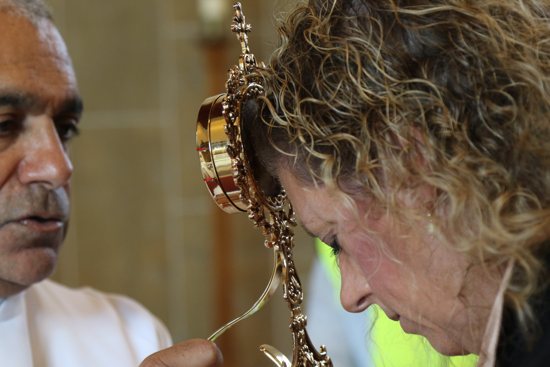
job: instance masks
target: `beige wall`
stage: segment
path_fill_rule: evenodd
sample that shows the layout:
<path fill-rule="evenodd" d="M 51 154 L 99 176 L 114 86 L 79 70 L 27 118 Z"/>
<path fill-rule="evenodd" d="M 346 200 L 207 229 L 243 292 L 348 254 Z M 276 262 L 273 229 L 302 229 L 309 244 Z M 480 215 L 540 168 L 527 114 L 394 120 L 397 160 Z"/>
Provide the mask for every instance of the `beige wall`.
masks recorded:
<path fill-rule="evenodd" d="M 103 290 L 128 294 L 143 303 L 166 323 L 176 339 L 207 336 L 218 326 L 213 321 L 212 231 L 211 214 L 215 209 L 202 183 L 194 143 L 195 116 L 201 102 L 208 94 L 205 62 L 201 50 L 195 0 L 50 0 L 56 20 L 72 55 L 86 109 L 82 125 L 82 135 L 75 140 L 71 152 L 76 169 L 73 181 L 73 207 L 71 228 L 55 278 L 69 285 L 90 285 Z M 234 309 L 243 310 L 252 304 L 263 288 L 269 275 L 271 257 L 260 236 L 243 215 L 227 217 L 234 225 L 233 239 L 235 246 L 232 263 L 237 274 Z M 242 356 L 240 366 L 269 365 L 257 350 L 257 344 L 269 342 L 284 350 L 289 346 L 286 306 L 279 295 L 261 314 L 237 327 L 228 337 L 234 338 Z M 264 60 L 274 46 L 273 10 L 281 5 L 270 0 L 242 1 L 248 20 L 255 27 L 251 37 L 252 50 Z M 306 283 L 312 247 L 308 238 L 299 232 L 296 256 L 302 279 Z M 220 60 L 220 66 L 224 71 L 232 61 Z M 230 36 L 234 51 L 238 51 L 238 43 Z"/>

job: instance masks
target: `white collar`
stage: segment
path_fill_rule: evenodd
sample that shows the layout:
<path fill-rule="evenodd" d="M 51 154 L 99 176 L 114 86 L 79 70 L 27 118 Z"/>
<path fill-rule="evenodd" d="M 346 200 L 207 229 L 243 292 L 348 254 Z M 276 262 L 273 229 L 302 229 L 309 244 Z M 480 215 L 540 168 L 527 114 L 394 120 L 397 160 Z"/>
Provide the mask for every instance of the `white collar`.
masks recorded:
<path fill-rule="evenodd" d="M 508 264 L 491 310 L 483 338 L 478 361 L 477 367 L 491 367 L 495 366 L 497 345 L 501 327 L 502 317 L 502 312 L 504 304 L 504 297 L 505 291 L 509 283 L 513 267 L 514 262 L 512 259 Z"/>

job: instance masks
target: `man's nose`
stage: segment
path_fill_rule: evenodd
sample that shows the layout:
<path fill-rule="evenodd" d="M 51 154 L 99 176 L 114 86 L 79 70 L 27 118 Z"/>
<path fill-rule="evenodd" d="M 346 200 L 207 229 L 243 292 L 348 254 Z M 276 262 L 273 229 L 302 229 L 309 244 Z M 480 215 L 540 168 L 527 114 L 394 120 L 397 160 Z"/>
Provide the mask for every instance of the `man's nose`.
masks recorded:
<path fill-rule="evenodd" d="M 66 185 L 69 181 L 73 171 L 73 167 L 67 153 L 66 148 L 59 136 L 54 123 L 48 116 L 40 116 L 29 118 L 28 127 L 24 133 L 25 137 L 23 141 L 23 158 L 20 162 L 18 169 L 18 173 L 20 181 L 25 184 L 34 183 L 42 183 L 53 189 Z"/>
<path fill-rule="evenodd" d="M 342 281 L 340 294 L 341 304 L 346 311 L 356 313 L 364 311 L 372 303 L 370 296 L 372 292 L 367 280 L 363 272 L 358 265 L 357 262 L 345 256 L 341 256 L 339 259 L 339 264 Z"/>

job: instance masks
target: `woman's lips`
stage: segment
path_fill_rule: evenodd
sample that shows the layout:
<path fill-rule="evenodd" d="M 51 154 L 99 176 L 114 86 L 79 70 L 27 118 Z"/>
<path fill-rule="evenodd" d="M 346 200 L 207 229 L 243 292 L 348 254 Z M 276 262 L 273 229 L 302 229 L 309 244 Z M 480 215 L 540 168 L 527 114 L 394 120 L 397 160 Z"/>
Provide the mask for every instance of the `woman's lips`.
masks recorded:
<path fill-rule="evenodd" d="M 388 315 L 388 318 L 394 321 L 398 321 L 400 320 L 400 316 L 397 314 L 391 314 L 393 315 Z"/>
<path fill-rule="evenodd" d="M 399 321 L 400 317 L 401 316 L 394 311 L 391 311 L 387 309 L 387 308 L 380 304 L 377 305 L 382 309 L 382 310 L 387 317 L 391 320 L 395 321 Z"/>

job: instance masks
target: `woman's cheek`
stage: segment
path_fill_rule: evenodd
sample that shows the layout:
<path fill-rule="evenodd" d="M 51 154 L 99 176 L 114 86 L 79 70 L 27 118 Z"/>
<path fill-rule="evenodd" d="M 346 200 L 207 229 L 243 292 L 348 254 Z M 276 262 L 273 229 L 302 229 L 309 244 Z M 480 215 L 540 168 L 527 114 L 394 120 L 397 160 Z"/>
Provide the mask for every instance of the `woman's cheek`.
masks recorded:
<path fill-rule="evenodd" d="M 384 256 L 376 255 L 369 259 L 363 259 L 361 266 L 372 291 L 374 296 L 383 303 L 389 306 L 398 306 L 396 303 L 407 301 L 410 299 L 410 290 L 409 279 L 403 276 L 401 265 L 393 259 L 390 259 Z"/>

